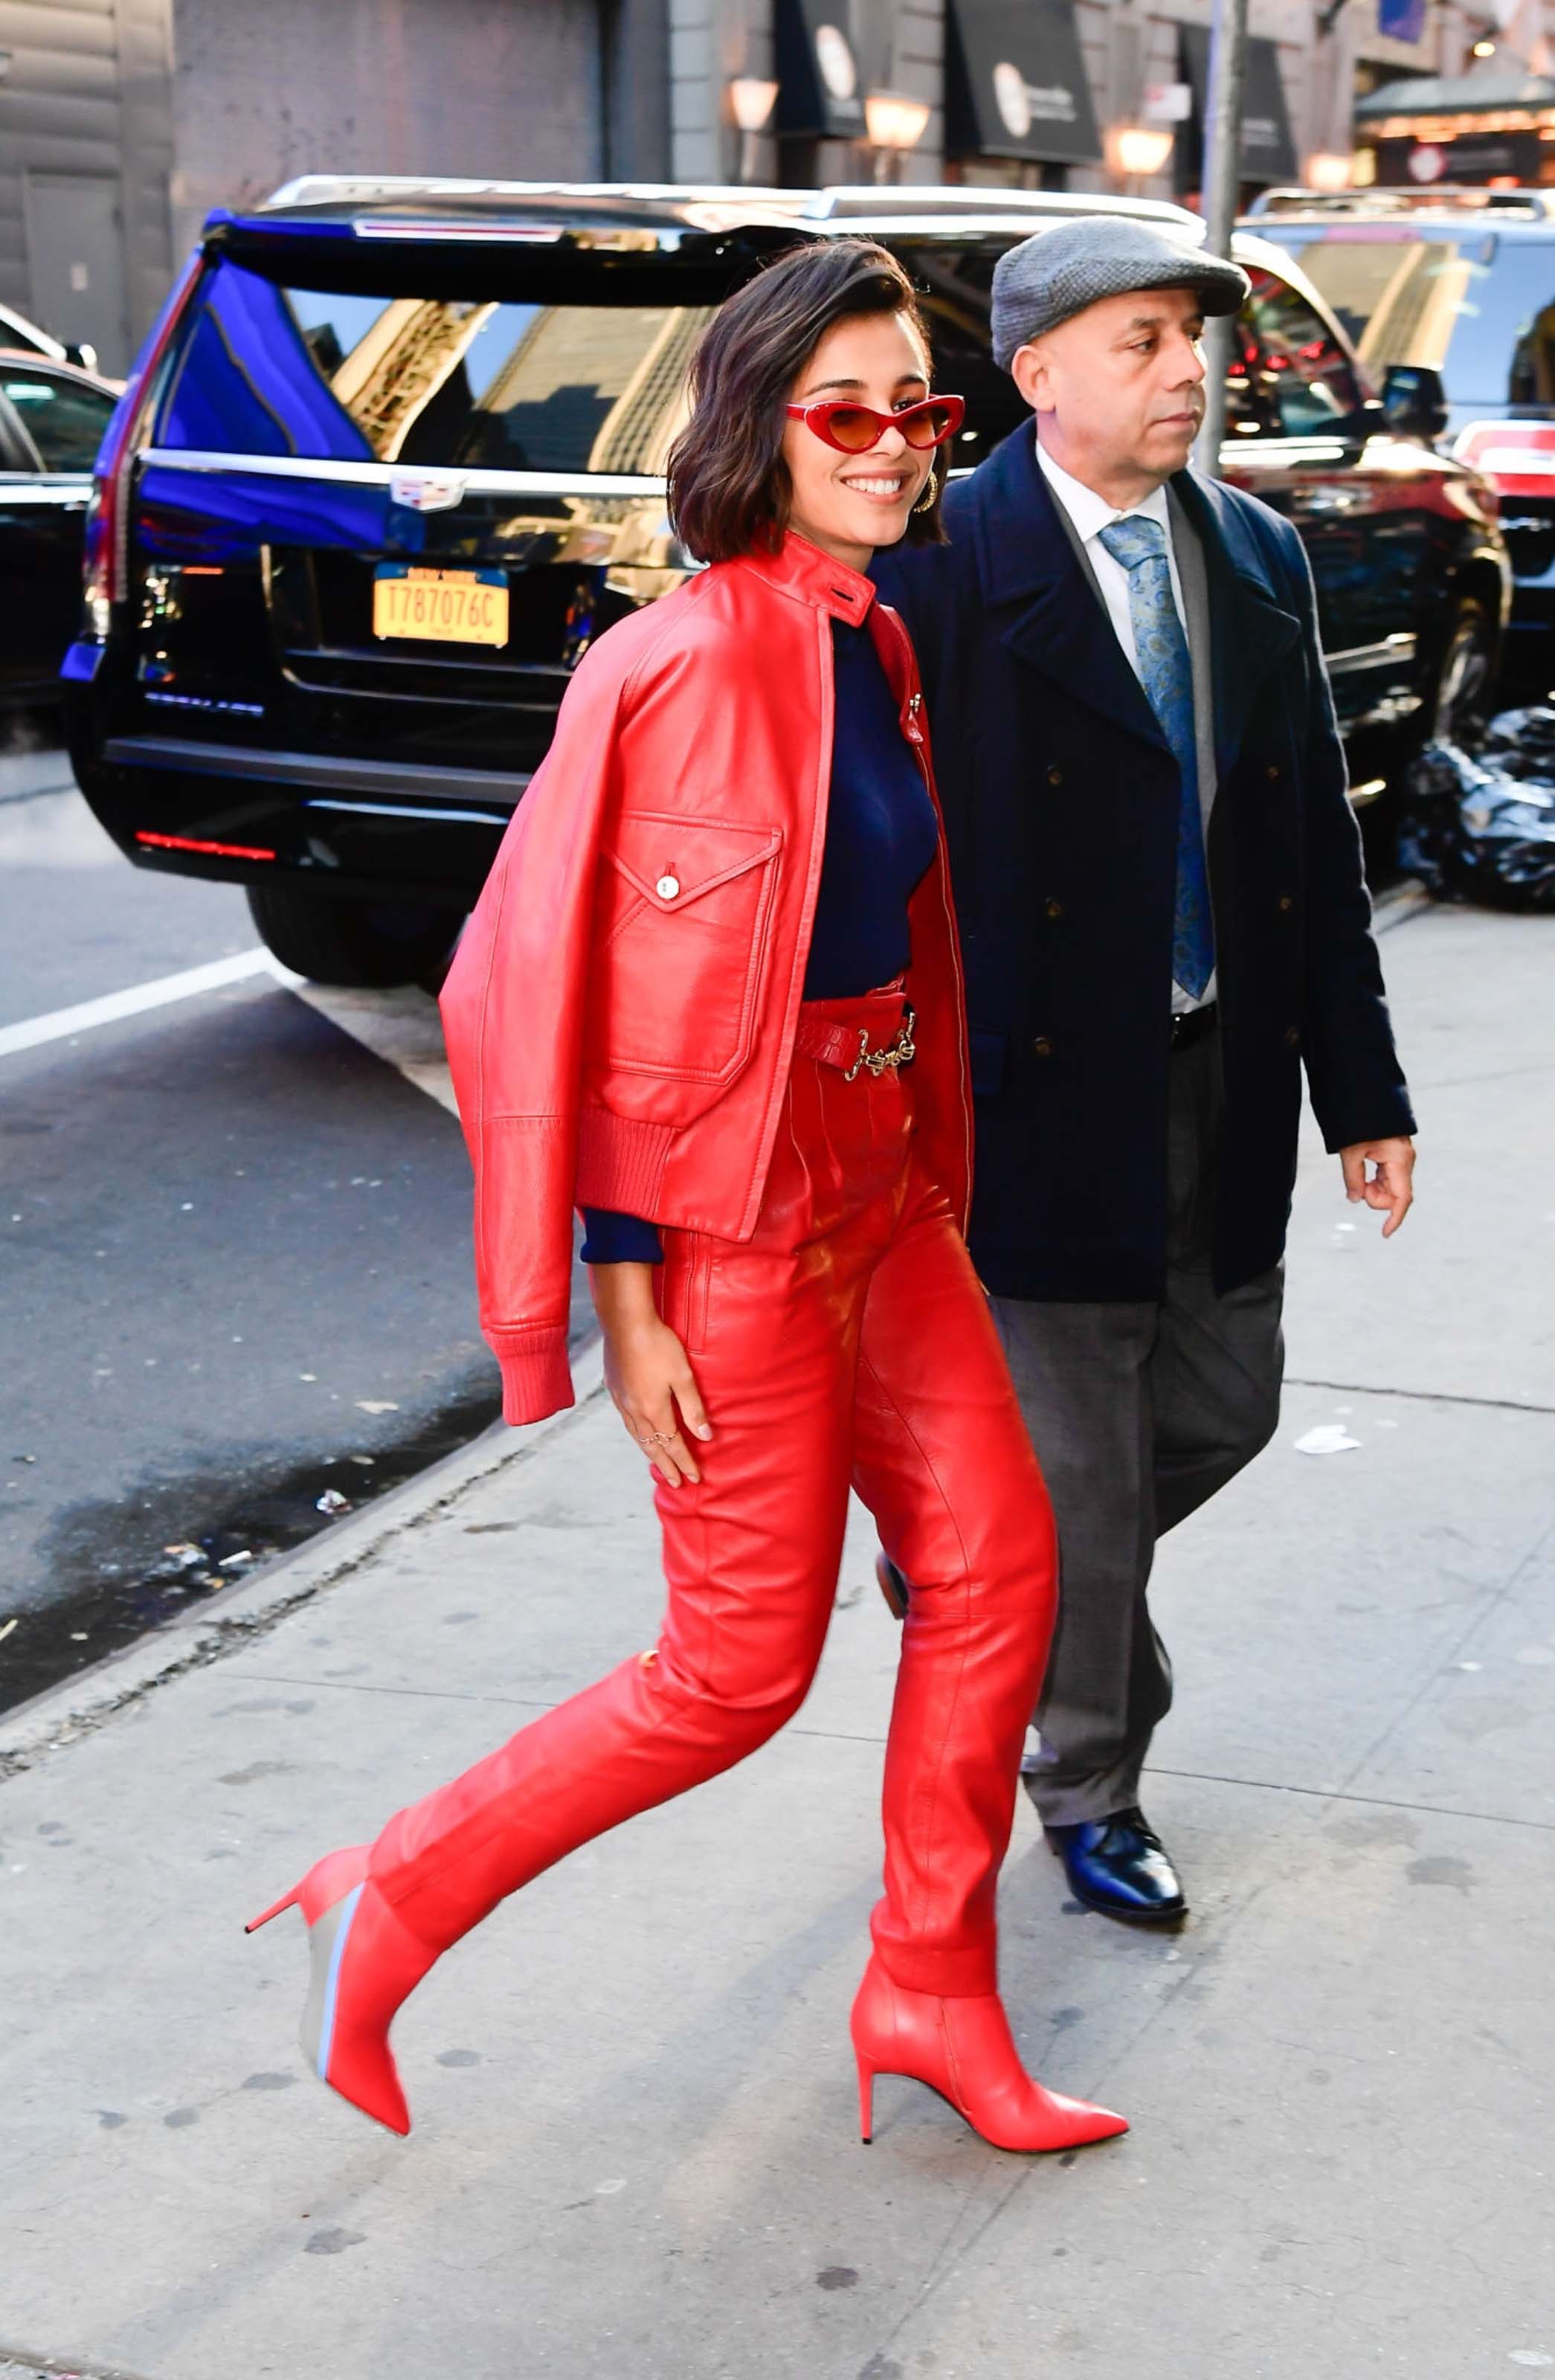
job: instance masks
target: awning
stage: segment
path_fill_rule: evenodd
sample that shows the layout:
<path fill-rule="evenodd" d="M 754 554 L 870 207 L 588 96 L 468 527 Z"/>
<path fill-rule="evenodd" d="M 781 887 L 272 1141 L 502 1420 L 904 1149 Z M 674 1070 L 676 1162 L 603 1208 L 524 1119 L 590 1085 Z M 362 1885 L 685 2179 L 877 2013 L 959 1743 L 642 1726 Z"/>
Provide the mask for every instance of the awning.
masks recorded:
<path fill-rule="evenodd" d="M 1391 81 L 1356 102 L 1355 114 L 1356 124 L 1370 125 L 1380 119 L 1531 112 L 1546 109 L 1555 103 L 1555 81 L 1525 70 L 1495 73 L 1482 70 L 1457 77 L 1413 77 Z"/>
<path fill-rule="evenodd" d="M 1266 185 L 1295 182 L 1299 176 L 1276 43 L 1270 39 L 1249 37 L 1246 42 L 1240 179 Z M 1196 128 L 1201 143 L 1208 112 L 1209 32 L 1205 27 L 1183 26 L 1180 30 L 1186 77 L 1194 93 Z"/>
<path fill-rule="evenodd" d="M 773 128 L 779 134 L 862 140 L 866 137 L 864 69 L 847 29 L 849 13 L 844 0 L 779 0 L 775 26 L 775 63 L 780 84 Z"/>
<path fill-rule="evenodd" d="M 946 153 L 951 156 L 985 155 L 1059 164 L 1088 164 L 1100 160 L 1101 149 L 1072 0 L 950 0 L 947 27 L 946 98 Z"/>

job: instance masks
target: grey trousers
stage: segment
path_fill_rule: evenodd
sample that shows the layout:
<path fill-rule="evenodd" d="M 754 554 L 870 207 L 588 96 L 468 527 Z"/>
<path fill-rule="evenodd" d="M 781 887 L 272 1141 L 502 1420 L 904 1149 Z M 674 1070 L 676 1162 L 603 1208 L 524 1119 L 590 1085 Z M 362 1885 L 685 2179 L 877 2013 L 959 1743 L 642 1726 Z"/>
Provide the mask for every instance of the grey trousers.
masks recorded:
<path fill-rule="evenodd" d="M 1161 1302 L 1105 1304 L 990 1300 L 1017 1392 L 1053 1501 L 1060 1547 L 1061 1597 L 1057 1633 L 1034 1723 L 1042 1741 L 1024 1780 L 1045 1823 L 1095 1821 L 1138 1803 L 1140 1773 L 1154 1729 L 1172 1705 L 1172 1667 L 1147 1603 L 1156 1538 L 1206 1502 L 1270 1440 L 1278 1417 L 1282 1369 L 1282 1267 L 1224 1296 L 1215 1294 L 1209 1267 L 1212 1184 L 1222 1115 L 1217 1034 L 1171 1058 L 1167 1279 Z"/>

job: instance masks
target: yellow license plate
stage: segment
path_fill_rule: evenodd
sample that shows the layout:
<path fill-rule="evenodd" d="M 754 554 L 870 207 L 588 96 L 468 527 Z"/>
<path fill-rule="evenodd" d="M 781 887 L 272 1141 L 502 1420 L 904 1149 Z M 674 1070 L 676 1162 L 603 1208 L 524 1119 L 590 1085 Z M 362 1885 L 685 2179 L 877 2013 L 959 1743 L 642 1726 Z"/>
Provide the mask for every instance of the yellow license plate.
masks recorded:
<path fill-rule="evenodd" d="M 374 574 L 372 624 L 375 637 L 504 646 L 508 638 L 509 591 L 504 573 L 383 565 Z"/>

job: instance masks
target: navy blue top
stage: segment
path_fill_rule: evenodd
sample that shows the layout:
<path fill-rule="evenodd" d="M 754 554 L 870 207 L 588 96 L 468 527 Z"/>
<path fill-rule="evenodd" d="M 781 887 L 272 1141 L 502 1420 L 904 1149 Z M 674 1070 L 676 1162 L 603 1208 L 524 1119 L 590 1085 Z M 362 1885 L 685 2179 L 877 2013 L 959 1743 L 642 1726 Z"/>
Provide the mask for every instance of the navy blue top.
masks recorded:
<path fill-rule="evenodd" d="M 833 620 L 835 700 L 832 763 L 825 846 L 804 990 L 807 1001 L 854 997 L 890 982 L 906 967 L 911 953 L 907 905 L 934 857 L 939 829 L 916 752 L 902 734 L 898 705 L 866 622 L 856 626 Z M 656 1227 L 642 1219 L 586 1208 L 584 1260 L 592 1263 L 660 1260 L 662 1250 Z"/>

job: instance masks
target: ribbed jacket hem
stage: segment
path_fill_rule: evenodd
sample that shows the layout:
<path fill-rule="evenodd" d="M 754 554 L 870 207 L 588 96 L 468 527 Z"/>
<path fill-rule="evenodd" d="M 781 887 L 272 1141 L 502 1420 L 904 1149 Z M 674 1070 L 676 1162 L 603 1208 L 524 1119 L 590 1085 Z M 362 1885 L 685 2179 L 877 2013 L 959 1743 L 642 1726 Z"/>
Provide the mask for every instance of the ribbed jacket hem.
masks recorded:
<path fill-rule="evenodd" d="M 675 1128 L 624 1118 L 601 1108 L 585 1107 L 579 1115 L 576 1202 L 579 1205 L 651 1219 L 660 1195 Z"/>
<path fill-rule="evenodd" d="M 504 1396 L 503 1417 L 509 1425 L 521 1426 L 539 1421 L 575 1403 L 565 1326 L 555 1326 L 491 1342 L 501 1370 Z"/>

